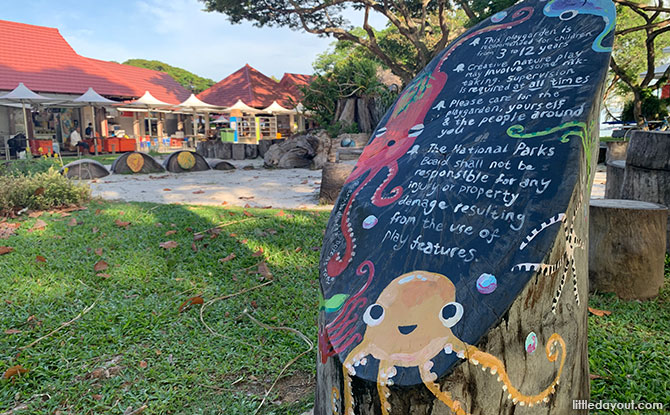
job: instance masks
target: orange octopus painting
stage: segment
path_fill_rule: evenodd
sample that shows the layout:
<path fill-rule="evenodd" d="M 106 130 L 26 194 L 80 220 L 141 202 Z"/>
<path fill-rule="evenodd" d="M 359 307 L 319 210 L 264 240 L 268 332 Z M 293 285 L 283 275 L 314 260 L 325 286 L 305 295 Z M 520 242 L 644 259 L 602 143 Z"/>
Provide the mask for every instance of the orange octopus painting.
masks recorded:
<path fill-rule="evenodd" d="M 456 355 L 474 365 L 490 371 L 491 375 L 496 376 L 507 396 L 515 404 L 531 407 L 547 401 L 559 383 L 565 361 L 566 351 L 565 343 L 561 336 L 555 333 L 548 339 L 545 350 L 548 362 L 556 362 L 560 354 L 560 360 L 554 380 L 542 391 L 534 395 L 526 395 L 512 385 L 504 365 L 498 358 L 464 342 L 453 334 L 451 328 L 459 323 L 464 313 L 463 306 L 457 302 L 454 284 L 445 275 L 424 271 L 414 271 L 402 275 L 393 280 L 382 292 L 375 303 L 367 307 L 362 318 L 367 326 L 362 340 L 348 355 L 342 364 L 345 376 L 344 389 L 344 414 L 354 415 L 351 387 L 351 376 L 355 376 L 357 367 L 367 365 L 369 356 L 379 361 L 377 385 L 383 415 L 391 409 L 387 399 L 390 393 L 388 387 L 394 384 L 393 378 L 397 373 L 397 367 L 418 367 L 422 383 L 457 415 L 466 415 L 469 411 L 458 401 L 453 399 L 448 391 L 442 391 L 437 381 L 437 374 L 431 371 L 433 364 L 432 359 L 441 353 Z"/>

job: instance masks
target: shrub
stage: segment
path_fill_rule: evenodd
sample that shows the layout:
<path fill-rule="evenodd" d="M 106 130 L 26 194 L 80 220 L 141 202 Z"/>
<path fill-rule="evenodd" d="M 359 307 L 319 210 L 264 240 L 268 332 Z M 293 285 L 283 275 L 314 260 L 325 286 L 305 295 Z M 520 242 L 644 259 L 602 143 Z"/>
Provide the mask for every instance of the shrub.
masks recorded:
<path fill-rule="evenodd" d="M 42 157 L 38 159 L 24 159 L 15 160 L 1 164 L 0 165 L 0 175 L 20 176 L 21 175 L 30 175 L 43 172 L 47 172 L 51 167 L 57 168 L 61 167 L 59 159 L 54 158 Z"/>
<path fill-rule="evenodd" d="M 666 100 L 658 98 L 647 91 L 643 91 L 642 98 L 642 107 L 641 105 L 642 116 L 647 120 L 661 120 L 668 115 Z M 634 100 L 625 102 L 623 111 L 621 117 L 623 122 L 634 122 Z"/>
<path fill-rule="evenodd" d="M 28 175 L 21 174 L 0 176 L 0 214 L 6 215 L 11 212 L 26 208 L 34 210 L 42 210 L 71 205 L 78 205 L 90 200 L 90 189 L 87 185 L 74 182 L 61 175 L 57 170 L 52 167 L 46 171 Z"/>

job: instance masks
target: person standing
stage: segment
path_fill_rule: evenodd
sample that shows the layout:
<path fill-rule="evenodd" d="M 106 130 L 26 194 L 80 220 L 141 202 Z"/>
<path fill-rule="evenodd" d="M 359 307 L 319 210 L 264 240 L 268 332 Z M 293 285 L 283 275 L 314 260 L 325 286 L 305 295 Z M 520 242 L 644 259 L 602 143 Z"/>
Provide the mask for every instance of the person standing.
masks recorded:
<path fill-rule="evenodd" d="M 89 123 L 85 130 L 85 135 L 87 139 L 92 139 L 93 137 L 93 132 L 92 123 Z"/>

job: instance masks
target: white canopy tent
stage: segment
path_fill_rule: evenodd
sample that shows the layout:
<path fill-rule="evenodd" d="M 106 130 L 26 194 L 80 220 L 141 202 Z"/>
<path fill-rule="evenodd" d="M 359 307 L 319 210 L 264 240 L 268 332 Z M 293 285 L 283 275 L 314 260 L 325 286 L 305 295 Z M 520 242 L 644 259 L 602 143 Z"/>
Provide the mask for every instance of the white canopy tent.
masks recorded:
<path fill-rule="evenodd" d="M 73 102 L 91 106 L 92 117 L 93 123 L 93 139 L 94 144 L 95 154 L 98 155 L 98 149 L 96 137 L 97 135 L 97 130 L 95 116 L 95 107 L 99 106 L 115 104 L 116 102 L 103 97 L 96 92 L 93 88 L 89 87 L 85 93 L 79 97 L 74 99 Z"/>
<path fill-rule="evenodd" d="M 27 87 L 23 83 L 19 83 L 15 89 L 4 95 L 0 96 L 0 101 L 4 100 L 10 102 L 21 103 L 23 115 L 26 138 L 29 138 L 28 133 L 28 125 L 26 113 L 26 103 L 30 104 L 41 103 L 54 100 L 51 98 L 45 97 L 34 92 Z M 26 150 L 28 151 L 29 145 Z"/>
<path fill-rule="evenodd" d="M 202 112 L 206 114 L 207 119 L 206 124 L 206 131 L 208 128 L 209 120 L 208 115 L 212 112 L 223 112 L 225 108 L 209 104 L 204 102 L 198 98 L 192 93 L 187 99 L 178 105 L 178 107 L 187 108 L 192 110 L 193 118 L 193 136 L 196 136 L 197 132 L 196 126 L 197 114 L 198 112 Z"/>
<path fill-rule="evenodd" d="M 274 102 L 269 106 L 260 111 L 264 113 L 276 114 L 281 115 L 296 114 L 296 110 L 294 109 L 289 109 L 282 106 L 276 101 L 272 101 Z"/>
<path fill-rule="evenodd" d="M 136 100 L 119 104 L 121 108 L 117 108 L 118 110 L 141 113 L 142 112 L 170 112 L 169 109 L 175 105 L 160 100 L 156 98 L 147 90 L 141 97 Z M 141 129 L 135 131 L 135 135 L 141 134 L 141 130 L 146 126 L 142 123 Z M 134 120 L 137 120 L 136 114 L 134 114 Z M 139 109 L 143 110 L 145 111 L 140 111 Z"/>
<path fill-rule="evenodd" d="M 234 110 L 238 110 L 244 113 L 256 114 L 262 111 L 247 105 L 239 99 L 233 106 L 226 108 L 225 112 L 230 112 Z"/>

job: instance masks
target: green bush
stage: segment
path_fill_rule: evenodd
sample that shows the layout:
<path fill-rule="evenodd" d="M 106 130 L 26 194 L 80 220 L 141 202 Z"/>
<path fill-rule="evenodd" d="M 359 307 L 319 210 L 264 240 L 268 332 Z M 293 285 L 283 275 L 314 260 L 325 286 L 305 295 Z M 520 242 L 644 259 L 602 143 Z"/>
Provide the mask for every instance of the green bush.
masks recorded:
<path fill-rule="evenodd" d="M 0 214 L 5 214 L 25 208 L 33 210 L 45 210 L 64 206 L 81 204 L 89 200 L 91 195 L 90 188 L 86 185 L 74 182 L 61 175 L 57 170 L 52 167 L 46 171 L 28 175 L 0 175 Z"/>
<path fill-rule="evenodd" d="M 0 164 L 0 175 L 18 176 L 25 175 L 30 175 L 43 172 L 47 172 L 51 167 L 60 168 L 60 160 L 54 158 L 41 157 L 43 158 L 32 159 L 14 160 Z"/>

